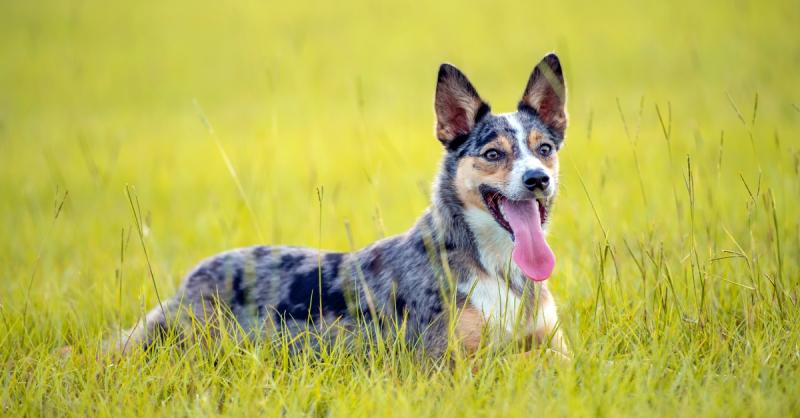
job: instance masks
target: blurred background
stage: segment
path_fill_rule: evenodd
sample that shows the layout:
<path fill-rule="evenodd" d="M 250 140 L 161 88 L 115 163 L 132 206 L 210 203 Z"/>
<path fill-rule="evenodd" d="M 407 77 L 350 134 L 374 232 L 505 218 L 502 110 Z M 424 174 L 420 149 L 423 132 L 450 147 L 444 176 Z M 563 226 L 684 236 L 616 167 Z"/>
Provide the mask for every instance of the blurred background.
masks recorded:
<path fill-rule="evenodd" d="M 602 249 L 609 243 L 619 256 L 616 274 L 635 276 L 637 271 L 625 248 L 661 251 L 683 277 L 730 247 L 734 236 L 769 268 L 778 269 L 774 237 L 783 238 L 780 280 L 796 285 L 799 228 L 797 214 L 800 117 L 800 32 L 800 6 L 797 1 L 725 1 L 502 2 L 488 1 L 384 2 L 136 1 L 0 1 L 0 298 L 8 312 L 19 314 L 27 300 L 32 311 L 50 315 L 40 332 L 56 336 L 74 327 L 101 334 L 121 310 L 124 321 L 155 300 L 137 237 L 126 184 L 141 207 L 145 240 L 163 294 L 170 293 L 197 259 L 231 247 L 261 243 L 282 243 L 347 250 L 408 229 L 427 205 L 431 181 L 443 151 L 434 137 L 432 103 L 437 66 L 445 60 L 461 68 L 496 112 L 513 111 L 532 68 L 547 52 L 557 51 L 565 68 L 570 119 L 566 145 L 561 154 L 562 186 L 549 239 L 559 259 L 553 286 L 557 294 L 571 292 L 561 307 L 569 319 L 595 303 L 592 291 L 608 265 L 602 262 Z M 738 288 L 720 279 L 736 273 L 741 265 L 716 263 L 710 276 L 721 304 L 738 305 Z M 121 309 L 115 297 L 122 239 L 126 256 Z M 638 281 L 629 281 L 630 292 L 640 292 Z M 693 247 L 700 257 L 687 257 Z"/>
<path fill-rule="evenodd" d="M 800 209 L 800 2 L 755 0 L 558 2 L 453 1 L 414 2 L 340 1 L 166 1 L 0 0 L 0 415 L 233 415 L 352 416 L 528 416 L 542 411 L 571 416 L 797 415 L 799 379 Z M 115 366 L 93 361 L 100 340 L 156 304 L 156 285 L 162 298 L 173 293 L 183 275 L 200 259 L 229 248 L 262 243 L 282 243 L 346 251 L 409 228 L 429 203 L 430 186 L 443 151 L 433 134 L 433 95 L 438 65 L 445 60 L 461 68 L 496 112 L 513 111 L 534 65 L 551 50 L 560 56 L 567 82 L 570 122 L 561 156 L 561 184 L 548 239 L 558 259 L 550 287 L 558 301 L 560 317 L 577 359 L 573 367 L 550 369 L 535 361 L 498 361 L 480 375 L 457 371 L 418 375 L 404 358 L 365 364 L 341 355 L 331 363 L 273 367 L 266 351 L 246 351 L 176 361 L 170 351 Z M 64 362 L 52 350 L 67 343 L 83 354 Z"/>

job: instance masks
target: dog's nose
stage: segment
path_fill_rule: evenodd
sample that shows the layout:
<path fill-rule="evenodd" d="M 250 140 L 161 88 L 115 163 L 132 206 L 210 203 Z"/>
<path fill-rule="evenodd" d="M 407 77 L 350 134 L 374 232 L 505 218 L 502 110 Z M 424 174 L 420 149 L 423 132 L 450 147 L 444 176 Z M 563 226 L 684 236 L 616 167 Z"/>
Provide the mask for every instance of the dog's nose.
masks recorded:
<path fill-rule="evenodd" d="M 522 178 L 523 182 L 528 190 L 533 191 L 536 189 L 545 190 L 549 185 L 550 178 L 544 170 L 540 169 L 534 170 L 529 170 L 524 173 Z"/>

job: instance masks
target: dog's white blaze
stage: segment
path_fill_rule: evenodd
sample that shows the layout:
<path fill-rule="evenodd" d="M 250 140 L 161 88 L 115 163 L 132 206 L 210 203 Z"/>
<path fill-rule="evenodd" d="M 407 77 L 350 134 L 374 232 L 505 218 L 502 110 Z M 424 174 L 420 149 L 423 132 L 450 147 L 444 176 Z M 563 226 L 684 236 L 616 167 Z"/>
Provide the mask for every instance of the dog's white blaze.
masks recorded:
<path fill-rule="evenodd" d="M 514 135 L 521 152 L 523 156 L 532 155 L 526 144 L 526 133 L 523 126 L 519 120 L 517 113 L 507 113 L 507 114 L 500 115 L 507 121 L 514 131 Z"/>
<path fill-rule="evenodd" d="M 514 162 L 510 176 L 510 181 L 508 193 L 510 197 L 518 195 L 524 194 L 526 190 L 522 180 L 524 173 L 529 170 L 543 169 L 551 178 L 553 173 L 537 158 L 533 154 L 528 145 L 527 138 L 527 133 L 519 120 L 517 113 L 510 113 L 501 115 L 510 125 L 514 131 L 514 135 L 519 151 L 519 155 Z"/>

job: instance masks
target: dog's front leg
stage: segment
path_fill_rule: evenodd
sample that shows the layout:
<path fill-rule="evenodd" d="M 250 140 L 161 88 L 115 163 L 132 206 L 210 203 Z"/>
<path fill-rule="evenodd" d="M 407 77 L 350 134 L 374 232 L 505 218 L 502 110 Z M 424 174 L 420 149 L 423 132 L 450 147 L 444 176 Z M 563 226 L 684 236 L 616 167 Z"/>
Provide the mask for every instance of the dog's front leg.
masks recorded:
<path fill-rule="evenodd" d="M 550 353 L 554 356 L 567 360 L 571 358 L 567 342 L 558 319 L 556 306 L 552 296 L 547 289 L 542 287 L 536 311 L 533 336 L 535 345 L 538 347 L 547 346 L 546 352 Z"/>
<path fill-rule="evenodd" d="M 548 344 L 548 348 L 546 350 L 547 353 L 555 358 L 568 361 L 571 360 L 570 352 L 562 331 L 560 329 L 556 329 L 553 333 Z"/>

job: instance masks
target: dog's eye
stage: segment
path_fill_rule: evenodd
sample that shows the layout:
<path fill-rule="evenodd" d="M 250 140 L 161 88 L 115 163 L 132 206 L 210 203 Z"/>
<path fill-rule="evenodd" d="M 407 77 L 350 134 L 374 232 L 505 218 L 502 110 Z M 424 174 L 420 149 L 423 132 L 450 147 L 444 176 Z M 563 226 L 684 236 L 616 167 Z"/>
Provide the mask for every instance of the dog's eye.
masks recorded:
<path fill-rule="evenodd" d="M 484 158 L 490 161 L 496 161 L 500 160 L 503 156 L 502 152 L 499 151 L 495 149 L 488 149 L 483 155 Z"/>
<path fill-rule="evenodd" d="M 537 153 L 543 157 L 547 157 L 551 155 L 553 151 L 553 149 L 552 145 L 545 143 L 540 145 L 539 145 L 537 149 Z"/>

